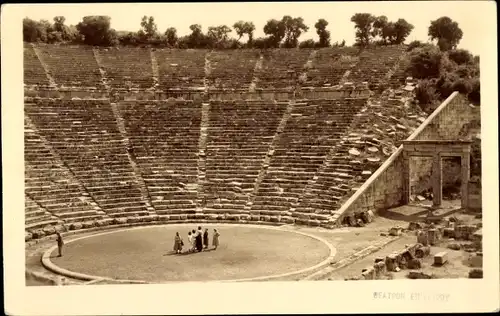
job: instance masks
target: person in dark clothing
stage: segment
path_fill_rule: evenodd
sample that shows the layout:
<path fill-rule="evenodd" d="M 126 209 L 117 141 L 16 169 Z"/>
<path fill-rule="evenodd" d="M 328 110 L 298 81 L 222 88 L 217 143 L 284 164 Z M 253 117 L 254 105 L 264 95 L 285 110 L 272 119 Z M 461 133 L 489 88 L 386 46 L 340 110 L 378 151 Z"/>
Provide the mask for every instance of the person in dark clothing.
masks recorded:
<path fill-rule="evenodd" d="M 203 244 L 205 245 L 203 245 L 205 249 L 207 249 L 209 244 L 209 236 L 208 229 L 205 229 L 205 231 L 203 235 Z"/>
<path fill-rule="evenodd" d="M 203 249 L 203 233 L 201 227 L 198 227 L 198 229 L 196 237 L 196 247 L 198 252 L 201 252 Z"/>
<path fill-rule="evenodd" d="M 56 237 L 58 248 L 58 256 L 61 257 L 62 257 L 62 255 L 64 243 L 63 239 L 59 231 L 56 231 L 57 239 Z"/>

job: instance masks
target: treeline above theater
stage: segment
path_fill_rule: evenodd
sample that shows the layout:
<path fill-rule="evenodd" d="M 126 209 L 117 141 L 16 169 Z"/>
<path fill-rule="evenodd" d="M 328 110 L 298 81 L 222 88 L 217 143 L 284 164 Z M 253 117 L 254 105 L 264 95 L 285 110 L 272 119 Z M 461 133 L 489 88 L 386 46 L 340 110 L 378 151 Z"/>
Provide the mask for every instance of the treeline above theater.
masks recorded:
<path fill-rule="evenodd" d="M 263 28 L 264 37 L 254 38 L 256 27 L 252 21 L 236 21 L 232 26 L 224 25 L 209 26 L 206 34 L 202 30 L 202 25 L 196 24 L 189 25 L 190 34 L 182 36 L 178 35 L 176 28 L 170 27 L 165 30 L 159 30 L 154 17 L 143 16 L 136 32 L 118 31 L 111 27 L 111 18 L 107 16 L 86 16 L 76 25 L 66 25 L 65 17 L 61 16 L 54 17 L 52 22 L 45 20 L 36 21 L 26 17 L 23 21 L 23 37 L 25 42 L 69 43 L 86 44 L 96 46 L 146 46 L 164 48 L 176 48 L 185 49 L 189 48 L 222 49 L 253 48 L 263 49 L 268 48 L 318 48 L 345 45 L 345 40 L 331 41 L 335 36 L 335 32 L 331 33 L 327 28 L 335 29 L 335 25 L 321 18 L 317 20 L 313 26 L 319 40 L 308 39 L 303 41 L 299 40 L 302 35 L 311 30 L 302 17 L 293 17 L 286 15 L 279 19 L 269 19 Z M 354 24 L 355 32 L 356 46 L 380 45 L 403 44 L 415 27 L 402 18 L 390 22 L 386 16 L 377 16 L 367 13 L 355 13 L 350 20 Z M 462 36 L 462 31 L 458 28 L 458 24 L 444 17 L 431 22 L 429 29 L 429 35 L 432 40 L 436 39 L 440 47 L 448 49 L 455 48 Z"/>

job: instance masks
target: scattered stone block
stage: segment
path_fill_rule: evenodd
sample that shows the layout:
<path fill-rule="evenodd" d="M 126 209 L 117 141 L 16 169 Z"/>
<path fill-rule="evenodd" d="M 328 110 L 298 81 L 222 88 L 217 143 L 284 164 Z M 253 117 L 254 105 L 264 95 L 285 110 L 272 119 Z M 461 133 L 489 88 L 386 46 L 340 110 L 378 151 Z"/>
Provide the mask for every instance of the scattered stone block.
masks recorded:
<path fill-rule="evenodd" d="M 373 165 L 380 162 L 381 160 L 380 158 L 376 157 L 369 157 L 365 160 L 367 160 L 367 162 L 371 164 L 372 165 Z"/>
<path fill-rule="evenodd" d="M 444 228 L 443 233 L 443 237 L 454 238 L 455 238 L 455 232 L 454 228 Z"/>
<path fill-rule="evenodd" d="M 39 229 L 40 230 L 36 230 L 32 232 L 32 235 L 33 239 L 39 239 L 44 237 L 45 235 L 44 231 Z"/>
<path fill-rule="evenodd" d="M 448 257 L 447 252 L 440 252 L 434 256 L 434 265 L 438 266 L 442 266 L 443 265 L 448 261 Z"/>
<path fill-rule="evenodd" d="M 379 151 L 378 148 L 374 147 L 368 147 L 367 150 L 372 153 L 377 153 Z"/>
<path fill-rule="evenodd" d="M 365 280 L 374 280 L 375 278 L 375 269 L 373 267 L 369 267 L 365 269 L 363 269 L 362 276 Z"/>
<path fill-rule="evenodd" d="M 419 259 L 415 258 L 413 258 L 408 261 L 407 266 L 408 269 L 420 269 L 422 267 L 422 263 Z"/>
<path fill-rule="evenodd" d="M 475 268 L 479 268 L 483 266 L 483 257 L 482 252 L 476 254 L 471 256 L 469 259 L 469 264 L 470 266 Z"/>
<path fill-rule="evenodd" d="M 31 240 L 33 238 L 33 234 L 29 232 L 25 232 L 25 242 Z"/>
<path fill-rule="evenodd" d="M 412 230 L 418 230 L 423 228 L 421 224 L 417 222 L 410 222 L 408 226 L 408 230 L 414 231 Z"/>
<path fill-rule="evenodd" d="M 480 229 L 473 234 L 471 238 L 474 246 L 477 248 L 481 248 L 482 246 L 482 229 Z"/>
<path fill-rule="evenodd" d="M 361 216 L 361 220 L 362 219 L 364 223 L 369 223 L 373 220 L 372 219 L 368 213 L 369 212 L 364 211 L 366 212 L 362 212 Z"/>
<path fill-rule="evenodd" d="M 372 172 L 368 170 L 364 170 L 363 172 L 362 170 L 362 176 L 365 178 L 367 178 L 371 176 L 372 174 Z"/>
<path fill-rule="evenodd" d="M 419 271 L 410 271 L 407 275 L 408 278 L 411 279 L 432 279 L 432 276 L 423 272 Z"/>
<path fill-rule="evenodd" d="M 73 230 L 79 230 L 83 228 L 83 224 L 78 222 L 76 223 L 74 223 L 70 224 L 70 228 L 73 227 Z"/>
<path fill-rule="evenodd" d="M 54 226 L 55 230 L 59 232 L 62 232 L 67 231 L 67 227 L 66 226 L 61 224 L 62 225 L 58 225 Z"/>
<path fill-rule="evenodd" d="M 418 201 L 425 201 L 426 199 L 426 198 L 420 195 L 417 195 L 416 198 Z"/>
<path fill-rule="evenodd" d="M 393 254 L 395 253 L 391 254 L 386 257 L 385 264 L 388 272 L 389 271 L 400 271 L 396 269 L 398 268 L 397 258 L 397 254 Z"/>
<path fill-rule="evenodd" d="M 346 218 L 346 222 L 349 226 L 353 227 L 356 226 L 356 220 L 354 216 L 352 215 L 347 215 Z"/>
<path fill-rule="evenodd" d="M 458 250 L 457 251 L 461 249 L 461 245 L 459 243 L 455 242 L 448 244 L 447 248 L 454 250 Z"/>
<path fill-rule="evenodd" d="M 483 269 L 479 268 L 474 268 L 469 271 L 469 273 L 468 277 L 474 279 L 479 279 L 483 278 Z"/>
<path fill-rule="evenodd" d="M 374 262 L 376 263 L 380 262 L 384 262 L 385 264 L 385 258 L 381 257 L 376 257 L 378 258 L 375 258 Z"/>
<path fill-rule="evenodd" d="M 429 255 L 430 253 L 430 247 L 426 246 L 424 246 L 417 248 L 415 251 L 415 257 L 418 258 L 423 258 Z"/>
<path fill-rule="evenodd" d="M 402 234 L 402 230 L 401 227 L 392 227 L 391 229 L 390 227 L 389 234 L 391 236 L 399 236 Z"/>
<path fill-rule="evenodd" d="M 428 237 L 428 241 L 430 245 L 434 245 L 439 241 L 440 237 L 437 229 L 433 228 L 434 229 L 429 229 L 427 233 Z"/>
<path fill-rule="evenodd" d="M 355 156 L 359 156 L 360 154 L 360 153 L 357 149 L 353 148 L 351 148 L 348 152 L 350 153 L 348 154 Z"/>
<path fill-rule="evenodd" d="M 356 226 L 359 227 L 364 227 L 365 225 L 365 224 L 362 219 L 357 219 L 356 222 Z"/>
<path fill-rule="evenodd" d="M 369 217 L 371 218 L 371 221 L 373 221 L 375 217 L 374 212 L 372 210 L 368 210 L 367 212 Z"/>
<path fill-rule="evenodd" d="M 46 236 L 49 235 L 54 234 L 55 232 L 55 228 L 50 226 L 46 227 L 43 228 L 43 232 L 44 232 Z"/>

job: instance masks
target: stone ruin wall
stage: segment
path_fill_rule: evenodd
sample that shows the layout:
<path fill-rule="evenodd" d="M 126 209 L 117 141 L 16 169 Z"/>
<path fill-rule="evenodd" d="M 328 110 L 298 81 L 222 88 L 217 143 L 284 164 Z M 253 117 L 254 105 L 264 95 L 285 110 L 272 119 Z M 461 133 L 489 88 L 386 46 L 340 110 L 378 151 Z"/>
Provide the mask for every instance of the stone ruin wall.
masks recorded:
<path fill-rule="evenodd" d="M 401 205 L 403 190 L 403 167 L 402 146 L 387 159 L 384 163 L 340 209 L 341 215 L 340 222 L 344 216 L 354 212 L 372 210 L 376 211 Z M 443 140 L 458 139 L 459 135 L 463 128 L 470 120 L 477 119 L 479 114 L 479 108 L 474 108 L 470 107 L 466 99 L 457 92 L 455 92 L 447 98 L 407 140 Z M 418 162 L 413 167 L 413 173 L 414 179 L 419 178 L 424 178 L 430 171 L 426 163 Z"/>

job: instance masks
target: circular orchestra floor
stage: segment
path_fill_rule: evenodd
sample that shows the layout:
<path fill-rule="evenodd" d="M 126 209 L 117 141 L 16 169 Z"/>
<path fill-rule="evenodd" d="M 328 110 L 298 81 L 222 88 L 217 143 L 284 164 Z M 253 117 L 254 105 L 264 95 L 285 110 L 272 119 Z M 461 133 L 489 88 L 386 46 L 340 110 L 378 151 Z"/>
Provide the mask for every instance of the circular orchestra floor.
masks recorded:
<path fill-rule="evenodd" d="M 57 256 L 57 248 L 53 248 L 47 253 L 52 264 L 63 269 L 92 276 L 125 280 L 144 281 L 150 283 L 180 281 L 225 281 L 265 279 L 305 272 L 326 263 L 334 253 L 333 247 L 321 238 L 299 232 L 290 231 L 285 228 L 250 225 L 224 224 L 203 224 L 202 229 L 208 228 L 210 244 L 209 249 L 198 253 L 185 253 L 188 243 L 187 232 L 197 228 L 197 224 L 175 224 L 170 225 L 143 227 L 106 232 L 67 240 L 62 258 Z M 185 246 L 182 254 L 175 254 L 173 250 L 175 232 L 179 232 L 184 241 Z M 220 244 L 216 251 L 212 246 L 212 237 L 214 227 L 220 232 Z"/>

